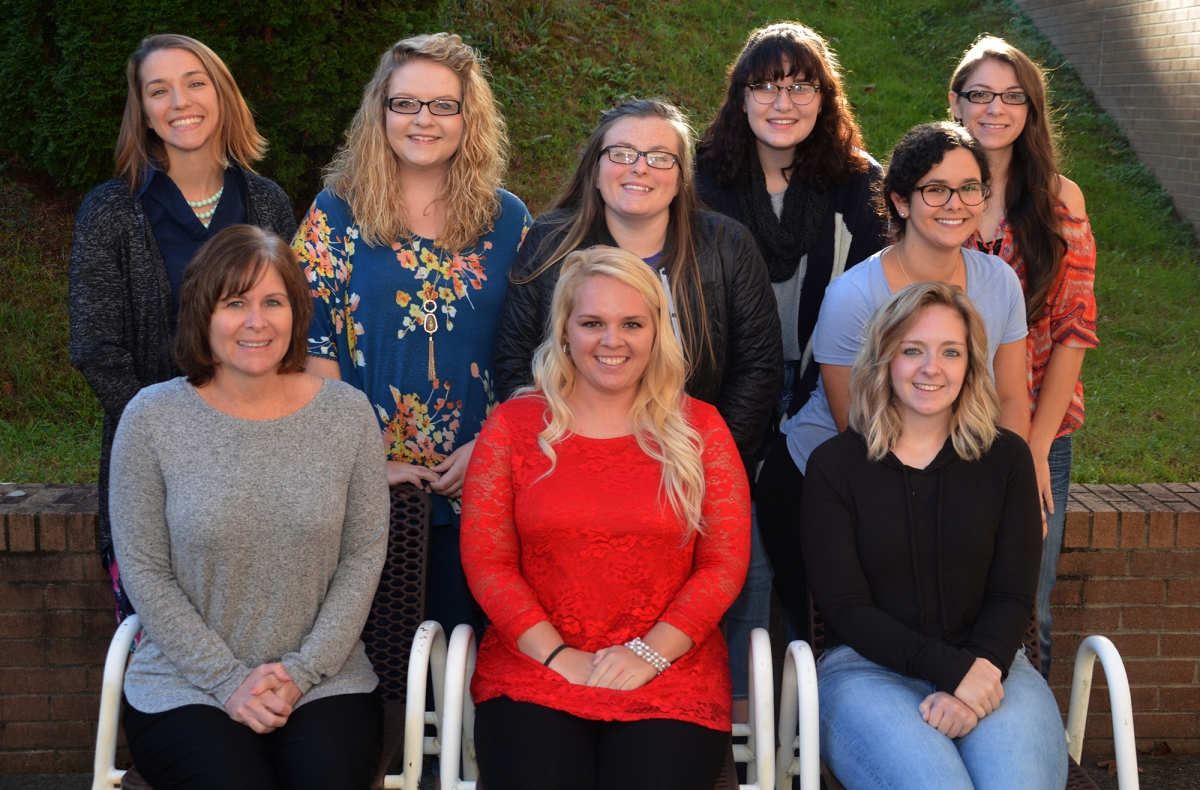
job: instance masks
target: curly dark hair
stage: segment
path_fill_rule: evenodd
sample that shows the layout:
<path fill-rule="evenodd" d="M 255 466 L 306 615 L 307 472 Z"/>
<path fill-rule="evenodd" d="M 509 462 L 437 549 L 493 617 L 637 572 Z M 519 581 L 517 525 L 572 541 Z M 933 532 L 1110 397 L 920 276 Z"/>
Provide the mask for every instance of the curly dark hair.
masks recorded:
<path fill-rule="evenodd" d="M 953 123 L 945 121 L 918 125 L 909 130 L 893 149 L 885 166 L 884 178 L 875 187 L 873 200 L 877 213 L 891 224 L 892 235 L 897 239 L 903 236 L 907 220 L 901 216 L 891 197 L 894 192 L 909 200 L 919 181 L 934 167 L 940 164 L 947 152 L 957 148 L 963 148 L 971 152 L 979 167 L 983 184 L 990 184 L 991 176 L 985 152 L 976 140 L 965 128 Z"/>
<path fill-rule="evenodd" d="M 841 76 L 836 56 L 817 32 L 797 22 L 783 22 L 760 28 L 751 34 L 735 62 L 729 67 L 727 96 L 697 146 L 697 162 L 701 169 L 715 172 L 719 183 L 728 188 L 738 180 L 748 149 L 757 141 L 744 111 L 745 91 L 750 84 L 779 80 L 787 76 L 802 78 L 820 85 L 820 113 L 812 132 L 796 148 L 788 177 L 796 176 L 821 188 L 843 183 L 867 171 L 869 162 L 862 152 L 864 147 L 861 133 L 841 84 Z"/>

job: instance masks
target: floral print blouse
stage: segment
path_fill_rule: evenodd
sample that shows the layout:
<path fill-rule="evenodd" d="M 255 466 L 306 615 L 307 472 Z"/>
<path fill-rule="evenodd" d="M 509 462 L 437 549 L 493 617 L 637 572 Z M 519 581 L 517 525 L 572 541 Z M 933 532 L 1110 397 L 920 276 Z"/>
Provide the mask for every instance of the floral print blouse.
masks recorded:
<path fill-rule="evenodd" d="M 461 445 L 476 438 L 486 417 L 497 404 L 493 367 L 494 340 L 512 263 L 532 220 L 524 204 L 512 194 L 500 189 L 500 211 L 491 229 L 470 249 L 452 252 L 421 236 L 400 240 L 389 246 L 372 247 L 360 239 L 360 230 L 347 203 L 327 189 L 319 194 L 292 242 L 315 298 L 308 354 L 338 361 L 342 379 L 364 391 L 376 410 L 389 459 L 425 466 L 436 466 Z M 461 500 L 433 495 L 433 523 L 458 526 Z"/>

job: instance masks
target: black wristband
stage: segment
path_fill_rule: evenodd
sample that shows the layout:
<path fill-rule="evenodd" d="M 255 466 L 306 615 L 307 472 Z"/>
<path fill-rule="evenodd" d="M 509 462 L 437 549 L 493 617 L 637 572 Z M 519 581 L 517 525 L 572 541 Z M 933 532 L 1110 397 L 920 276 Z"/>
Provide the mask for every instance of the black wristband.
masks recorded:
<path fill-rule="evenodd" d="M 565 643 L 563 643 L 553 651 L 551 653 L 544 662 L 544 666 L 548 667 L 553 659 L 563 650 L 567 649 L 568 645 Z"/>

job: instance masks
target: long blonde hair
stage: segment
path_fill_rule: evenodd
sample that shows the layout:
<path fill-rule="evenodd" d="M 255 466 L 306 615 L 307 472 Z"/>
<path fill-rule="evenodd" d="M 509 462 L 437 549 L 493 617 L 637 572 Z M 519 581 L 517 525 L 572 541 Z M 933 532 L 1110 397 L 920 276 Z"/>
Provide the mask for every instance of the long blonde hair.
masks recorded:
<path fill-rule="evenodd" d="M 210 78 L 215 89 L 220 116 L 219 147 L 224 157 L 253 172 L 251 165 L 265 157 L 268 142 L 257 132 L 253 117 L 228 68 L 214 51 L 198 40 L 179 34 L 159 34 L 146 37 L 127 63 L 127 99 L 115 153 L 117 177 L 125 179 L 135 193 L 141 185 L 148 169 L 152 164 L 165 172 L 169 172 L 169 161 L 164 142 L 146 122 L 146 114 L 142 99 L 143 82 L 141 68 L 147 57 L 157 51 L 167 49 L 185 50 L 198 58 Z"/>
<path fill-rule="evenodd" d="M 472 247 L 479 237 L 490 231 L 500 208 L 498 195 L 507 161 L 508 149 L 505 123 L 485 75 L 485 66 L 477 53 L 456 34 L 439 33 L 405 38 L 385 52 L 372 80 L 366 86 L 361 104 L 347 132 L 345 142 L 327 169 L 324 185 L 348 203 L 361 229 L 362 239 L 371 246 L 390 245 L 408 232 L 408 215 L 400 187 L 401 178 L 399 162 L 388 142 L 385 125 L 385 102 L 392 74 L 406 63 L 419 59 L 446 66 L 459 77 L 463 91 L 462 111 L 464 131 L 460 148 L 452 159 L 440 198 L 445 203 L 445 221 L 436 243 L 456 253 Z"/>
<path fill-rule="evenodd" d="M 965 460 L 978 460 L 999 434 L 995 424 L 999 416 L 999 399 L 989 371 L 986 327 L 980 315 L 969 299 L 957 287 L 938 282 L 922 282 L 907 286 L 896 293 L 877 310 L 864 329 L 866 338 L 851 367 L 849 426 L 866 439 L 869 460 L 878 461 L 894 448 L 901 436 L 901 420 L 892 389 L 890 365 L 906 333 L 924 308 L 944 305 L 962 316 L 966 328 L 968 363 L 961 390 L 953 406 L 950 433 L 956 453 Z"/>
<path fill-rule="evenodd" d="M 684 413 L 687 366 L 680 345 L 672 334 L 669 307 L 663 288 L 650 267 L 632 253 L 614 247 L 598 246 L 567 254 L 553 295 L 547 337 L 534 353 L 532 364 L 533 384 L 516 394 L 541 393 L 548 405 L 549 417 L 546 427 L 539 435 L 539 445 L 551 461 L 551 473 L 557 458 L 554 447 L 574 430 L 575 416 L 569 401 L 577 382 L 575 365 L 563 347 L 577 292 L 592 277 L 604 276 L 635 288 L 647 302 L 656 336 L 628 419 L 641 451 L 662 465 L 661 491 L 685 527 L 685 540 L 697 531 L 703 534 L 702 506 L 705 486 L 702 436 L 686 421 Z"/>

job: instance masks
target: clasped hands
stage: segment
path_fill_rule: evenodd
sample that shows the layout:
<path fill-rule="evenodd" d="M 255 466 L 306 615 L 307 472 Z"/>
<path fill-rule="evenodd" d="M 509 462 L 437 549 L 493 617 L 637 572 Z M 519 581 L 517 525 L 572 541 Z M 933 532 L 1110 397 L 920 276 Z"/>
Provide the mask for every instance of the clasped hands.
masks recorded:
<path fill-rule="evenodd" d="M 301 696 L 301 692 L 289 676 L 282 662 L 261 664 L 251 672 L 224 704 L 225 709 L 232 719 L 248 726 L 257 734 L 266 734 L 284 725 Z"/>
<path fill-rule="evenodd" d="M 626 691 L 641 687 L 657 676 L 657 671 L 651 664 L 623 645 L 615 645 L 595 652 L 590 652 L 568 648 L 561 651 L 552 661 L 550 667 L 572 684 Z"/>
<path fill-rule="evenodd" d="M 976 658 L 971 668 L 956 689 L 953 695 L 939 690 L 926 697 L 918 707 L 923 720 L 951 739 L 966 735 L 977 726 L 978 721 L 998 708 L 1004 695 L 1000 670 L 987 659 Z"/>
<path fill-rule="evenodd" d="M 474 439 L 457 448 L 439 464 L 429 467 L 398 461 L 387 461 L 388 486 L 393 486 L 403 483 L 411 483 L 426 491 L 453 498 L 460 495 L 475 443 Z"/>

